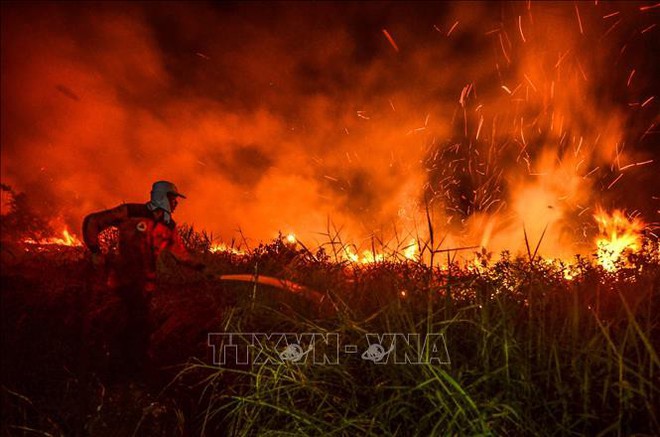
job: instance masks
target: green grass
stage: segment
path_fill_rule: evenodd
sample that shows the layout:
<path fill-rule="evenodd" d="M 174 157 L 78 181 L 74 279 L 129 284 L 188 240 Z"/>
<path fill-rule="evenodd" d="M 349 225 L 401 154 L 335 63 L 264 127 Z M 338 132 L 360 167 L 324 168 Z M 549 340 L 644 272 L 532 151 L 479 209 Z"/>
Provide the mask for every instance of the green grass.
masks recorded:
<path fill-rule="evenodd" d="M 578 275 L 572 282 L 564 279 L 562 269 L 535 257 L 512 259 L 507 255 L 483 273 L 454 268 L 452 274 L 415 263 L 380 263 L 364 266 L 348 265 L 339 270 L 316 259 L 307 259 L 303 268 L 275 270 L 291 273 L 289 278 L 322 291 L 333 301 L 334 314 L 321 318 L 312 311 L 295 308 L 277 312 L 258 295 L 238 306 L 246 313 L 229 313 L 220 326 L 224 331 L 303 332 L 340 332 L 342 344 L 363 344 L 366 332 L 443 333 L 447 340 L 451 365 L 376 365 L 353 356 L 343 357 L 341 366 L 295 365 L 284 362 L 236 369 L 193 363 L 183 369 L 182 375 L 201 371 L 207 388 L 198 403 L 205 413 L 197 418 L 202 429 L 210 435 L 222 428 L 237 434 L 348 435 L 370 433 L 390 435 L 556 435 L 657 433 L 660 429 L 658 419 L 658 317 L 655 310 L 659 304 L 657 247 L 647 247 L 647 252 L 636 257 L 631 266 L 611 274 L 578 259 Z M 281 245 L 272 255 L 278 260 L 294 250 Z M 271 273 L 269 262 L 261 262 L 266 274 Z"/>

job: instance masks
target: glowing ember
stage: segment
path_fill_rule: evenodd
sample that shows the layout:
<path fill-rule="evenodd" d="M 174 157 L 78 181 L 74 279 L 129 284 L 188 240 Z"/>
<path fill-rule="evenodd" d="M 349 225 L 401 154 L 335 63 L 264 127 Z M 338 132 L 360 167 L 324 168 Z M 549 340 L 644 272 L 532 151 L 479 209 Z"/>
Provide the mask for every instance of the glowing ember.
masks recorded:
<path fill-rule="evenodd" d="M 599 264 L 606 270 L 611 272 L 616 270 L 621 261 L 622 255 L 627 251 L 635 251 L 641 248 L 641 232 L 644 227 L 644 223 L 637 219 L 629 219 L 621 210 L 615 210 L 611 215 L 603 211 L 599 211 L 594 215 L 599 227 L 600 234 L 596 241 L 597 249 L 597 259 Z"/>

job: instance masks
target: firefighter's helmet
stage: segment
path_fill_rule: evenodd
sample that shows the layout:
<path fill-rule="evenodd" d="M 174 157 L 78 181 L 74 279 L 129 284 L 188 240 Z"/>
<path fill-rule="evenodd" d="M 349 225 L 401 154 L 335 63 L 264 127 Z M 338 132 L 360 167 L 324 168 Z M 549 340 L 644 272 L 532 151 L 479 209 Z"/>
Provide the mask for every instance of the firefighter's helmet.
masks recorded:
<path fill-rule="evenodd" d="M 151 194 L 151 198 L 153 201 L 155 196 L 158 197 L 165 196 L 168 194 L 173 194 L 179 197 L 186 198 L 186 196 L 179 192 L 175 184 L 171 182 L 167 181 L 158 181 L 153 184 Z"/>
<path fill-rule="evenodd" d="M 148 209 L 152 211 L 159 209 L 164 211 L 164 221 L 169 224 L 171 220 L 171 210 L 168 198 L 168 194 L 172 194 L 179 197 L 186 198 L 186 196 L 179 192 L 176 186 L 172 182 L 166 181 L 158 181 L 153 184 L 151 193 L 150 200 L 147 204 Z"/>

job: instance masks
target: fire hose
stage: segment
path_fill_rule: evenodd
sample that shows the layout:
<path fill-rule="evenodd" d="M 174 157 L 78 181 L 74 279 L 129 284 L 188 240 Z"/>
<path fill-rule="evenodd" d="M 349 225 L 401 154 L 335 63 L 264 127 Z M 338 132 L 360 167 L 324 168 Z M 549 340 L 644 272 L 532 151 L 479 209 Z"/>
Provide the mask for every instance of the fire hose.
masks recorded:
<path fill-rule="evenodd" d="M 281 289 L 296 295 L 300 295 L 313 301 L 318 304 L 322 304 L 325 298 L 324 295 L 317 291 L 296 283 L 283 279 L 267 276 L 248 274 L 230 274 L 226 275 L 216 275 L 215 278 L 220 281 L 257 283 L 257 284 L 266 285 Z"/>

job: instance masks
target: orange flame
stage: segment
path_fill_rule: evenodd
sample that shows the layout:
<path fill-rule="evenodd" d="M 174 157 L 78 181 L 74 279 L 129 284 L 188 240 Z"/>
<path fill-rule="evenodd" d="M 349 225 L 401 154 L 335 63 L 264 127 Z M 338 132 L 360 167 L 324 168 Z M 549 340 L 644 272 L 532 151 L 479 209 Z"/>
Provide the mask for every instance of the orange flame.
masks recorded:
<path fill-rule="evenodd" d="M 622 261 L 622 257 L 626 251 L 635 251 L 640 249 L 641 245 L 641 232 L 644 227 L 644 223 L 640 220 L 636 218 L 629 218 L 620 210 L 616 210 L 610 214 L 600 209 L 594 216 L 599 228 L 600 234 L 597 238 L 596 242 L 597 248 L 597 261 L 604 269 L 611 272 L 616 271 Z"/>
<path fill-rule="evenodd" d="M 216 244 L 212 244 L 210 248 L 209 247 L 209 252 L 213 253 L 224 252 L 230 253 L 236 255 L 243 255 L 246 253 L 234 247 L 227 246 L 226 244 L 222 243 L 218 243 Z"/>
<path fill-rule="evenodd" d="M 75 235 L 69 232 L 67 228 L 65 227 L 62 232 L 62 237 L 53 237 L 45 238 L 38 240 L 30 239 L 26 239 L 23 241 L 25 244 L 36 245 L 58 245 L 63 246 L 78 247 L 83 245 L 79 238 Z"/>

